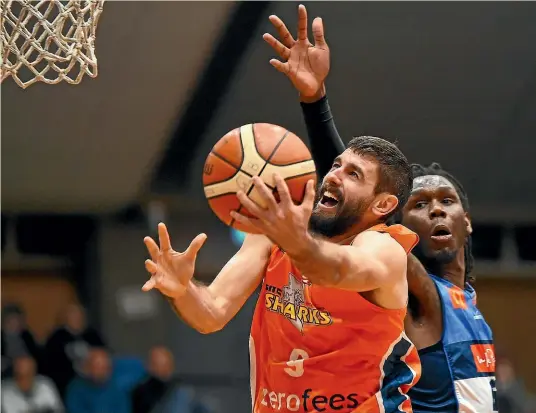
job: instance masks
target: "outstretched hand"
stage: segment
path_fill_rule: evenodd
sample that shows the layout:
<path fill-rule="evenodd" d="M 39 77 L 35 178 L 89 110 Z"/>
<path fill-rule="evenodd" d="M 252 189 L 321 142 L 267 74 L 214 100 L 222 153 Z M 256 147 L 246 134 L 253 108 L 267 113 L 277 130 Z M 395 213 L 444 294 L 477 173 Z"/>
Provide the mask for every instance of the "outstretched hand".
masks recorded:
<path fill-rule="evenodd" d="M 253 201 L 242 191 L 238 192 L 237 196 L 242 205 L 257 218 L 250 218 L 234 211 L 230 212 L 232 217 L 246 227 L 264 234 L 274 243 L 291 255 L 301 253 L 309 246 L 308 242 L 311 238 L 308 232 L 309 221 L 313 208 L 315 195 L 314 180 L 307 181 L 304 198 L 300 206 L 293 203 L 287 184 L 277 173 L 274 177 L 280 201 L 277 202 L 272 192 L 260 178 L 255 175 L 253 182 L 266 207 L 263 208 Z"/>
<path fill-rule="evenodd" d="M 325 79 L 329 73 L 330 63 L 330 51 L 324 37 L 324 31 L 322 19 L 318 17 L 313 20 L 312 26 L 314 45 L 308 40 L 307 13 L 305 6 L 299 4 L 298 13 L 298 38 L 295 40 L 282 20 L 274 15 L 269 16 L 270 21 L 278 31 L 280 41 L 267 32 L 263 36 L 264 40 L 271 46 L 284 62 L 271 58 L 270 63 L 279 71 L 287 75 L 295 87 L 303 97 L 311 97 L 317 95 L 323 89 Z"/>
<path fill-rule="evenodd" d="M 194 273 L 197 254 L 208 237 L 204 234 L 200 234 L 194 238 L 187 249 L 181 253 L 177 252 L 172 249 L 169 235 L 165 224 L 161 223 L 158 226 L 158 231 L 160 246 L 150 237 L 145 237 L 144 242 L 147 248 L 151 258 L 145 261 L 145 268 L 151 274 L 151 278 L 146 282 L 142 288 L 143 291 L 149 291 L 153 289 L 157 289 L 163 294 L 171 298 L 177 298 L 184 294 Z"/>

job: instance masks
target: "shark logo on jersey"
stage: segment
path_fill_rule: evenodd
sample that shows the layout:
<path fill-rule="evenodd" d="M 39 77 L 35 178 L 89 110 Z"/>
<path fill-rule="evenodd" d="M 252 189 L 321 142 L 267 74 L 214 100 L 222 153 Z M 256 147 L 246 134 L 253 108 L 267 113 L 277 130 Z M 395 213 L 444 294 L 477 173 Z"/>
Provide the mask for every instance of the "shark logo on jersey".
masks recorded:
<path fill-rule="evenodd" d="M 293 326 L 303 333 L 304 325 L 309 324 L 320 326 L 329 325 L 333 322 L 328 312 L 319 310 L 306 301 L 305 296 L 305 285 L 309 282 L 306 280 L 299 280 L 291 273 L 289 273 L 288 284 L 280 288 L 266 284 L 265 307 L 270 311 L 275 312 L 287 318 Z"/>
<path fill-rule="evenodd" d="M 282 300 L 285 307 L 289 305 L 289 304 L 295 308 L 299 308 L 305 304 L 304 286 L 303 282 L 299 282 L 292 274 L 289 274 L 289 284 L 283 287 L 283 291 Z M 293 319 L 289 318 L 289 320 L 299 331 L 303 331 L 303 321 L 296 317 Z"/>

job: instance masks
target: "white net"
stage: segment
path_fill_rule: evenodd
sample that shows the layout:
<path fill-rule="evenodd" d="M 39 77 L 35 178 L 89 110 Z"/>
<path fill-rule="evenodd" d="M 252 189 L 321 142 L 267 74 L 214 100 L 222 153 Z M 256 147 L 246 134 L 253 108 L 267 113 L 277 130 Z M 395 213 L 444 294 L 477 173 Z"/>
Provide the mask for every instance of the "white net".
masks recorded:
<path fill-rule="evenodd" d="M 97 76 L 97 59 L 95 53 L 95 38 L 98 21 L 103 8 L 104 0 L 81 0 L 75 1 L 45 0 L 39 1 L 17 0 L 0 0 L 1 12 L 1 58 L 2 62 L 0 78 L 0 83 L 11 76 L 20 87 L 25 88 L 37 82 L 43 82 L 47 84 L 56 84 L 63 81 L 73 84 L 79 84 L 85 74 L 93 78 Z"/>

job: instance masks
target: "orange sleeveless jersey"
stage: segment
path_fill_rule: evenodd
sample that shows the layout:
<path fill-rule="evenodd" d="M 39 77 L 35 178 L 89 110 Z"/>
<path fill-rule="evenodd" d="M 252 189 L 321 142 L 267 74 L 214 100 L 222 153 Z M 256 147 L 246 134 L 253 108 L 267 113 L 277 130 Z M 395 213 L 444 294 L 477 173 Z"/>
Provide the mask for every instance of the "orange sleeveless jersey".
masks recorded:
<path fill-rule="evenodd" d="M 252 322 L 250 341 L 251 389 L 254 413 L 291 412 L 383 413 L 412 411 L 407 392 L 418 380 L 421 370 L 417 351 L 403 331 L 406 309 L 383 309 L 369 302 L 358 293 L 312 285 L 304 280 L 287 255 L 278 248 L 274 248 L 266 272 Z M 409 253 L 418 241 L 417 235 L 401 225 L 388 226 L 382 225 L 368 229 L 388 233 Z"/>

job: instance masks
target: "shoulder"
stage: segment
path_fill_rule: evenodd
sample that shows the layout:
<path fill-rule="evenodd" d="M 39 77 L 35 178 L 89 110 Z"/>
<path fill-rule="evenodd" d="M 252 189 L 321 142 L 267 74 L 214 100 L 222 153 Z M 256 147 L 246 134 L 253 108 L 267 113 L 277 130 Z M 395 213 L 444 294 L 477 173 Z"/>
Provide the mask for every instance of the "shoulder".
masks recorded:
<path fill-rule="evenodd" d="M 357 235 L 352 242 L 352 246 L 361 248 L 365 248 L 378 250 L 378 252 L 385 252 L 386 255 L 393 254 L 398 257 L 403 258 L 406 262 L 407 256 L 404 248 L 389 232 L 366 231 Z"/>
<path fill-rule="evenodd" d="M 75 393 L 83 391 L 88 387 L 86 382 L 85 381 L 85 380 L 80 377 L 76 377 L 70 381 L 67 387 L 67 394 L 71 393 Z"/>
<path fill-rule="evenodd" d="M 35 383 L 37 387 L 41 390 L 47 391 L 47 392 L 51 391 L 55 392 L 55 385 L 53 381 L 47 377 L 41 375 L 37 375 L 35 379 Z"/>
<path fill-rule="evenodd" d="M 361 249 L 364 253 L 381 261 L 385 264 L 389 271 L 402 272 L 405 276 L 407 268 L 407 255 L 403 246 L 388 233 L 375 231 L 366 231 L 357 235 L 352 244 L 352 246 Z"/>

